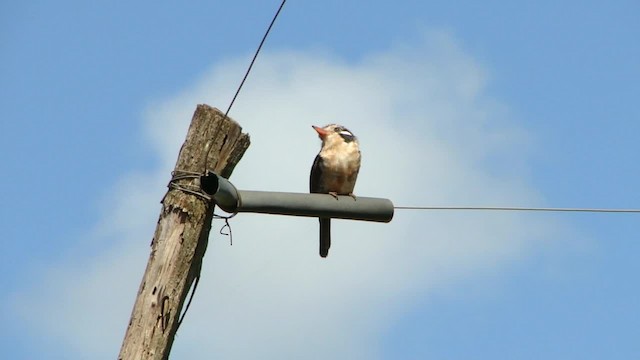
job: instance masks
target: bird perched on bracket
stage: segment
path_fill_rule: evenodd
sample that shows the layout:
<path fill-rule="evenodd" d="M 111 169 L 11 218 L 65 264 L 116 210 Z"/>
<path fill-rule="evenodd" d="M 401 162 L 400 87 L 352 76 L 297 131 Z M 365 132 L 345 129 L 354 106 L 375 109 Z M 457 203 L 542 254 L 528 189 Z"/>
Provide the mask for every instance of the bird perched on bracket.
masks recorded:
<path fill-rule="evenodd" d="M 331 124 L 324 127 L 312 126 L 318 134 L 322 142 L 322 147 L 313 164 L 310 176 L 310 193 L 324 193 L 329 194 L 338 199 L 338 195 L 350 195 L 355 199 L 353 192 L 361 162 L 361 155 L 358 141 L 351 131 L 340 125 Z M 330 218 L 320 218 L 320 239 L 319 252 L 321 257 L 326 257 L 331 244 L 330 223 Z"/>

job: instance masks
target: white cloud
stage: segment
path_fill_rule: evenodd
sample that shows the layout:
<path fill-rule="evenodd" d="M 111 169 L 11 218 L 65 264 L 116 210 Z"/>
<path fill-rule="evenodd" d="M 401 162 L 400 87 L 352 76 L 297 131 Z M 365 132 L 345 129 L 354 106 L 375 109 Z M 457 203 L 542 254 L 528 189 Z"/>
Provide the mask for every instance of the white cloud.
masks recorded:
<path fill-rule="evenodd" d="M 398 211 L 390 224 L 333 221 L 333 245 L 327 260 L 317 256 L 318 226 L 315 219 L 244 214 L 232 219 L 234 246 L 216 232 L 221 224 L 214 224 L 197 297 L 173 346 L 175 358 L 329 358 L 370 359 L 378 356 L 377 338 L 401 310 L 458 280 L 497 270 L 543 246 L 547 233 L 561 229 L 558 224 L 514 214 L 410 212 Z M 323 53 L 287 51 L 262 54 L 231 114 L 251 136 L 252 144 L 231 179 L 241 189 L 307 192 L 309 168 L 320 144 L 310 125 L 337 122 L 349 127 L 361 140 L 364 161 L 355 194 L 390 198 L 398 205 L 540 204 L 540 195 L 527 183 L 526 152 L 531 140 L 509 119 L 507 107 L 486 95 L 487 71 L 445 34 L 430 34 L 420 43 L 371 55 L 352 65 Z M 145 262 L 164 186 L 197 103 L 211 103 L 224 110 L 247 63 L 243 58 L 214 66 L 197 84 L 172 98 L 156 102 L 146 115 L 148 141 L 163 162 L 154 173 L 124 176 L 122 189 L 113 193 L 116 202 L 96 231 L 95 237 L 114 238 L 112 247 L 91 258 L 61 263 L 36 286 L 15 296 L 14 306 L 47 336 L 55 336 L 75 350 L 80 358 L 112 358 L 118 351 Z M 58 292 L 55 298 L 35 296 L 42 290 Z"/>

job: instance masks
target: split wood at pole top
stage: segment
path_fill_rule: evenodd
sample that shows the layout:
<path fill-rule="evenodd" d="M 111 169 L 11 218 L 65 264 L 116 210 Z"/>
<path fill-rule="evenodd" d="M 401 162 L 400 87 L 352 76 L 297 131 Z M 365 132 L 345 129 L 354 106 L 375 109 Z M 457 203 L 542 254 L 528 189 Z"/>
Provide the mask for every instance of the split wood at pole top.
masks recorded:
<path fill-rule="evenodd" d="M 196 195 L 180 190 L 170 188 L 162 201 L 162 208 L 151 245 L 151 252 L 143 278 L 140 285 L 118 359 L 122 360 L 167 359 L 176 333 L 180 314 L 193 281 L 199 275 L 208 240 L 214 208 L 214 204 Z M 217 109 L 204 105 L 198 105 L 192 119 L 186 139 L 180 151 L 175 170 L 197 173 L 204 173 L 204 169 L 210 169 L 226 178 L 230 176 L 233 170 L 244 154 L 250 143 L 249 137 L 236 122 L 228 118 L 224 120 L 224 114 Z M 199 188 L 198 177 L 176 180 L 177 185 L 195 189 Z"/>

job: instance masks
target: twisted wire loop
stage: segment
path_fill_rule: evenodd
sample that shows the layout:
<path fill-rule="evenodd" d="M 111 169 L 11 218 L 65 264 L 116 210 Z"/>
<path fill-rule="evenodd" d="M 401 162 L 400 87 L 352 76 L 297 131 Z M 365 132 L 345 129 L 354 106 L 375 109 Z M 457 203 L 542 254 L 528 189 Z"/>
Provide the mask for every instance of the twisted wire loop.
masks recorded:
<path fill-rule="evenodd" d="M 218 215 L 214 213 L 213 216 L 216 219 L 223 219 L 225 223 L 221 228 L 219 232 L 221 235 L 230 237 L 229 238 L 230 244 L 231 247 L 233 245 L 232 238 L 233 240 L 232 230 L 229 221 L 229 219 L 233 218 L 238 213 L 233 213 L 228 216 L 226 216 Z M 224 232 L 225 228 L 228 229 L 228 232 Z"/>
<path fill-rule="evenodd" d="M 168 184 L 168 188 L 178 190 L 198 197 L 208 202 L 216 202 L 213 198 L 202 190 L 201 186 L 197 185 L 198 186 L 189 185 L 191 186 L 182 185 L 177 183 L 178 180 L 189 179 L 197 179 L 199 180 L 202 175 L 201 173 L 181 170 L 176 170 L 171 172 L 172 177 Z M 229 220 L 237 215 L 237 212 L 229 215 L 220 215 L 213 212 L 213 219 L 222 219 L 225 223 L 220 230 L 219 233 L 225 236 L 229 236 L 230 241 L 230 245 L 232 245 L 232 232 Z M 228 233 L 223 231 L 228 228 Z"/>

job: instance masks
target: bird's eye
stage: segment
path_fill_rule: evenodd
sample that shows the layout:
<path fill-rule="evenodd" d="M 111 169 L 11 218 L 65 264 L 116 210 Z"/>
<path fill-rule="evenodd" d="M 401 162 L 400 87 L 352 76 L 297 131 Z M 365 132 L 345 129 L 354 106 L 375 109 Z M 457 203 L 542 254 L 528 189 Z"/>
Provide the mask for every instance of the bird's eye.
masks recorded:
<path fill-rule="evenodd" d="M 343 127 L 338 126 L 334 128 L 334 130 L 336 133 L 340 133 L 345 130 Z"/>

